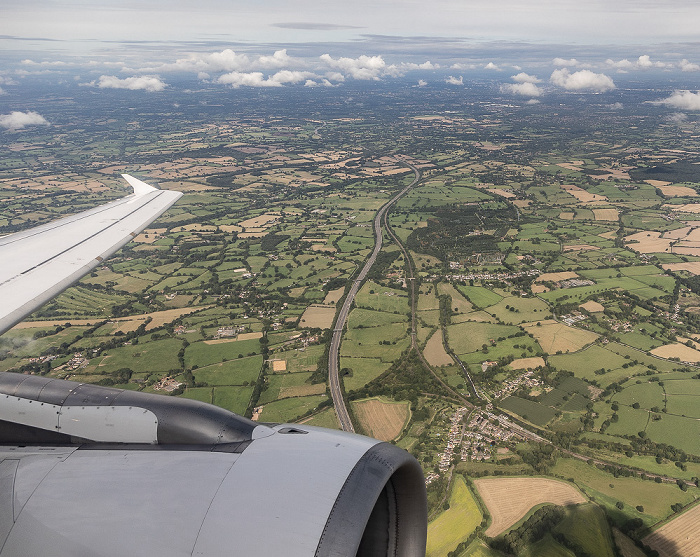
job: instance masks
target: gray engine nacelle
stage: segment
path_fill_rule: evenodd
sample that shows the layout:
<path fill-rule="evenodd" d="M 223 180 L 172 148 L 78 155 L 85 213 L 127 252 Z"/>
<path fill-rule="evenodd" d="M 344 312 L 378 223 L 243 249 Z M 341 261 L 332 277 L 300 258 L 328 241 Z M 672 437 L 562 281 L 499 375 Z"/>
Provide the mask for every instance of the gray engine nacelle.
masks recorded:
<path fill-rule="evenodd" d="M 392 445 L 358 435 L 300 425 L 262 425 L 213 406 L 197 402 L 15 374 L 0 374 L 0 434 L 5 444 L 0 451 L 0 557 L 158 555 L 176 556 L 390 556 L 424 557 L 426 536 L 426 497 L 422 470 L 414 457 Z"/>

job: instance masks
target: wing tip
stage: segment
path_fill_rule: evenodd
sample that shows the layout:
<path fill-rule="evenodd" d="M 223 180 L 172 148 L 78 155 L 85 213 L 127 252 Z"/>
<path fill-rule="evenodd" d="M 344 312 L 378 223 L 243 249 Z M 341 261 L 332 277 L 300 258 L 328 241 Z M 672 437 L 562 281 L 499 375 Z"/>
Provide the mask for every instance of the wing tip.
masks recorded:
<path fill-rule="evenodd" d="M 130 175 L 126 174 L 122 174 L 122 177 L 132 186 L 135 195 L 140 196 L 158 189 Z"/>

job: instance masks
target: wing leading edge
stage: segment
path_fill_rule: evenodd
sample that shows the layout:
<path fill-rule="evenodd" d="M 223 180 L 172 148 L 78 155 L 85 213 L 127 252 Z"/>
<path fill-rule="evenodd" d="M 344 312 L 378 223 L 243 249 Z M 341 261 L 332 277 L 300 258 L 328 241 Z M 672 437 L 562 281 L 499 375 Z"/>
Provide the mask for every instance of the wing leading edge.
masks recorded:
<path fill-rule="evenodd" d="M 175 203 L 182 193 L 168 190 L 159 190 L 129 175 L 122 175 L 134 190 L 133 194 L 90 210 L 21 232 L 0 238 L 0 335 L 83 276 L 132 239 L 142 230 Z"/>

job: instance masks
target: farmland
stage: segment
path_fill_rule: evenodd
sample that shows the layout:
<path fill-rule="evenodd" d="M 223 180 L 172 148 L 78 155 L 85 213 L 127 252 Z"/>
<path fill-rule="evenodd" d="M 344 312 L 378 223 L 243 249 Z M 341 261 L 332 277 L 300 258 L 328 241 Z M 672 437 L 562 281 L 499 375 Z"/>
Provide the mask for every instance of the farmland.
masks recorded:
<path fill-rule="evenodd" d="M 566 505 L 586 502 L 586 498 L 570 484 L 545 478 L 484 478 L 473 481 L 492 518 L 492 522 L 485 534 L 494 538 L 518 522 L 531 508 L 544 503 L 550 503 L 558 505 Z"/>

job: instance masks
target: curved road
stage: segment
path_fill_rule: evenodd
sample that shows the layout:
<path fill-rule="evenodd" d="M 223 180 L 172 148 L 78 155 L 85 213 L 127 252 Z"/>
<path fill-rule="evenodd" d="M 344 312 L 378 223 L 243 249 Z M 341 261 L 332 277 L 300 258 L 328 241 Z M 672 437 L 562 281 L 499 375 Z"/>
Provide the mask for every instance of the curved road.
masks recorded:
<path fill-rule="evenodd" d="M 374 219 L 375 246 L 372 253 L 365 263 L 359 275 L 355 278 L 337 318 L 331 341 L 329 353 L 329 386 L 335 410 L 342 430 L 344 431 L 355 432 L 344 400 L 339 378 L 339 351 L 342 338 L 342 334 L 350 312 L 351 306 L 360 287 L 374 263 L 382 247 L 383 239 L 381 227 L 383 218 L 389 208 L 421 180 L 422 176 L 421 171 L 409 162 L 401 161 L 412 169 L 415 175 L 414 180 L 380 208 Z"/>

